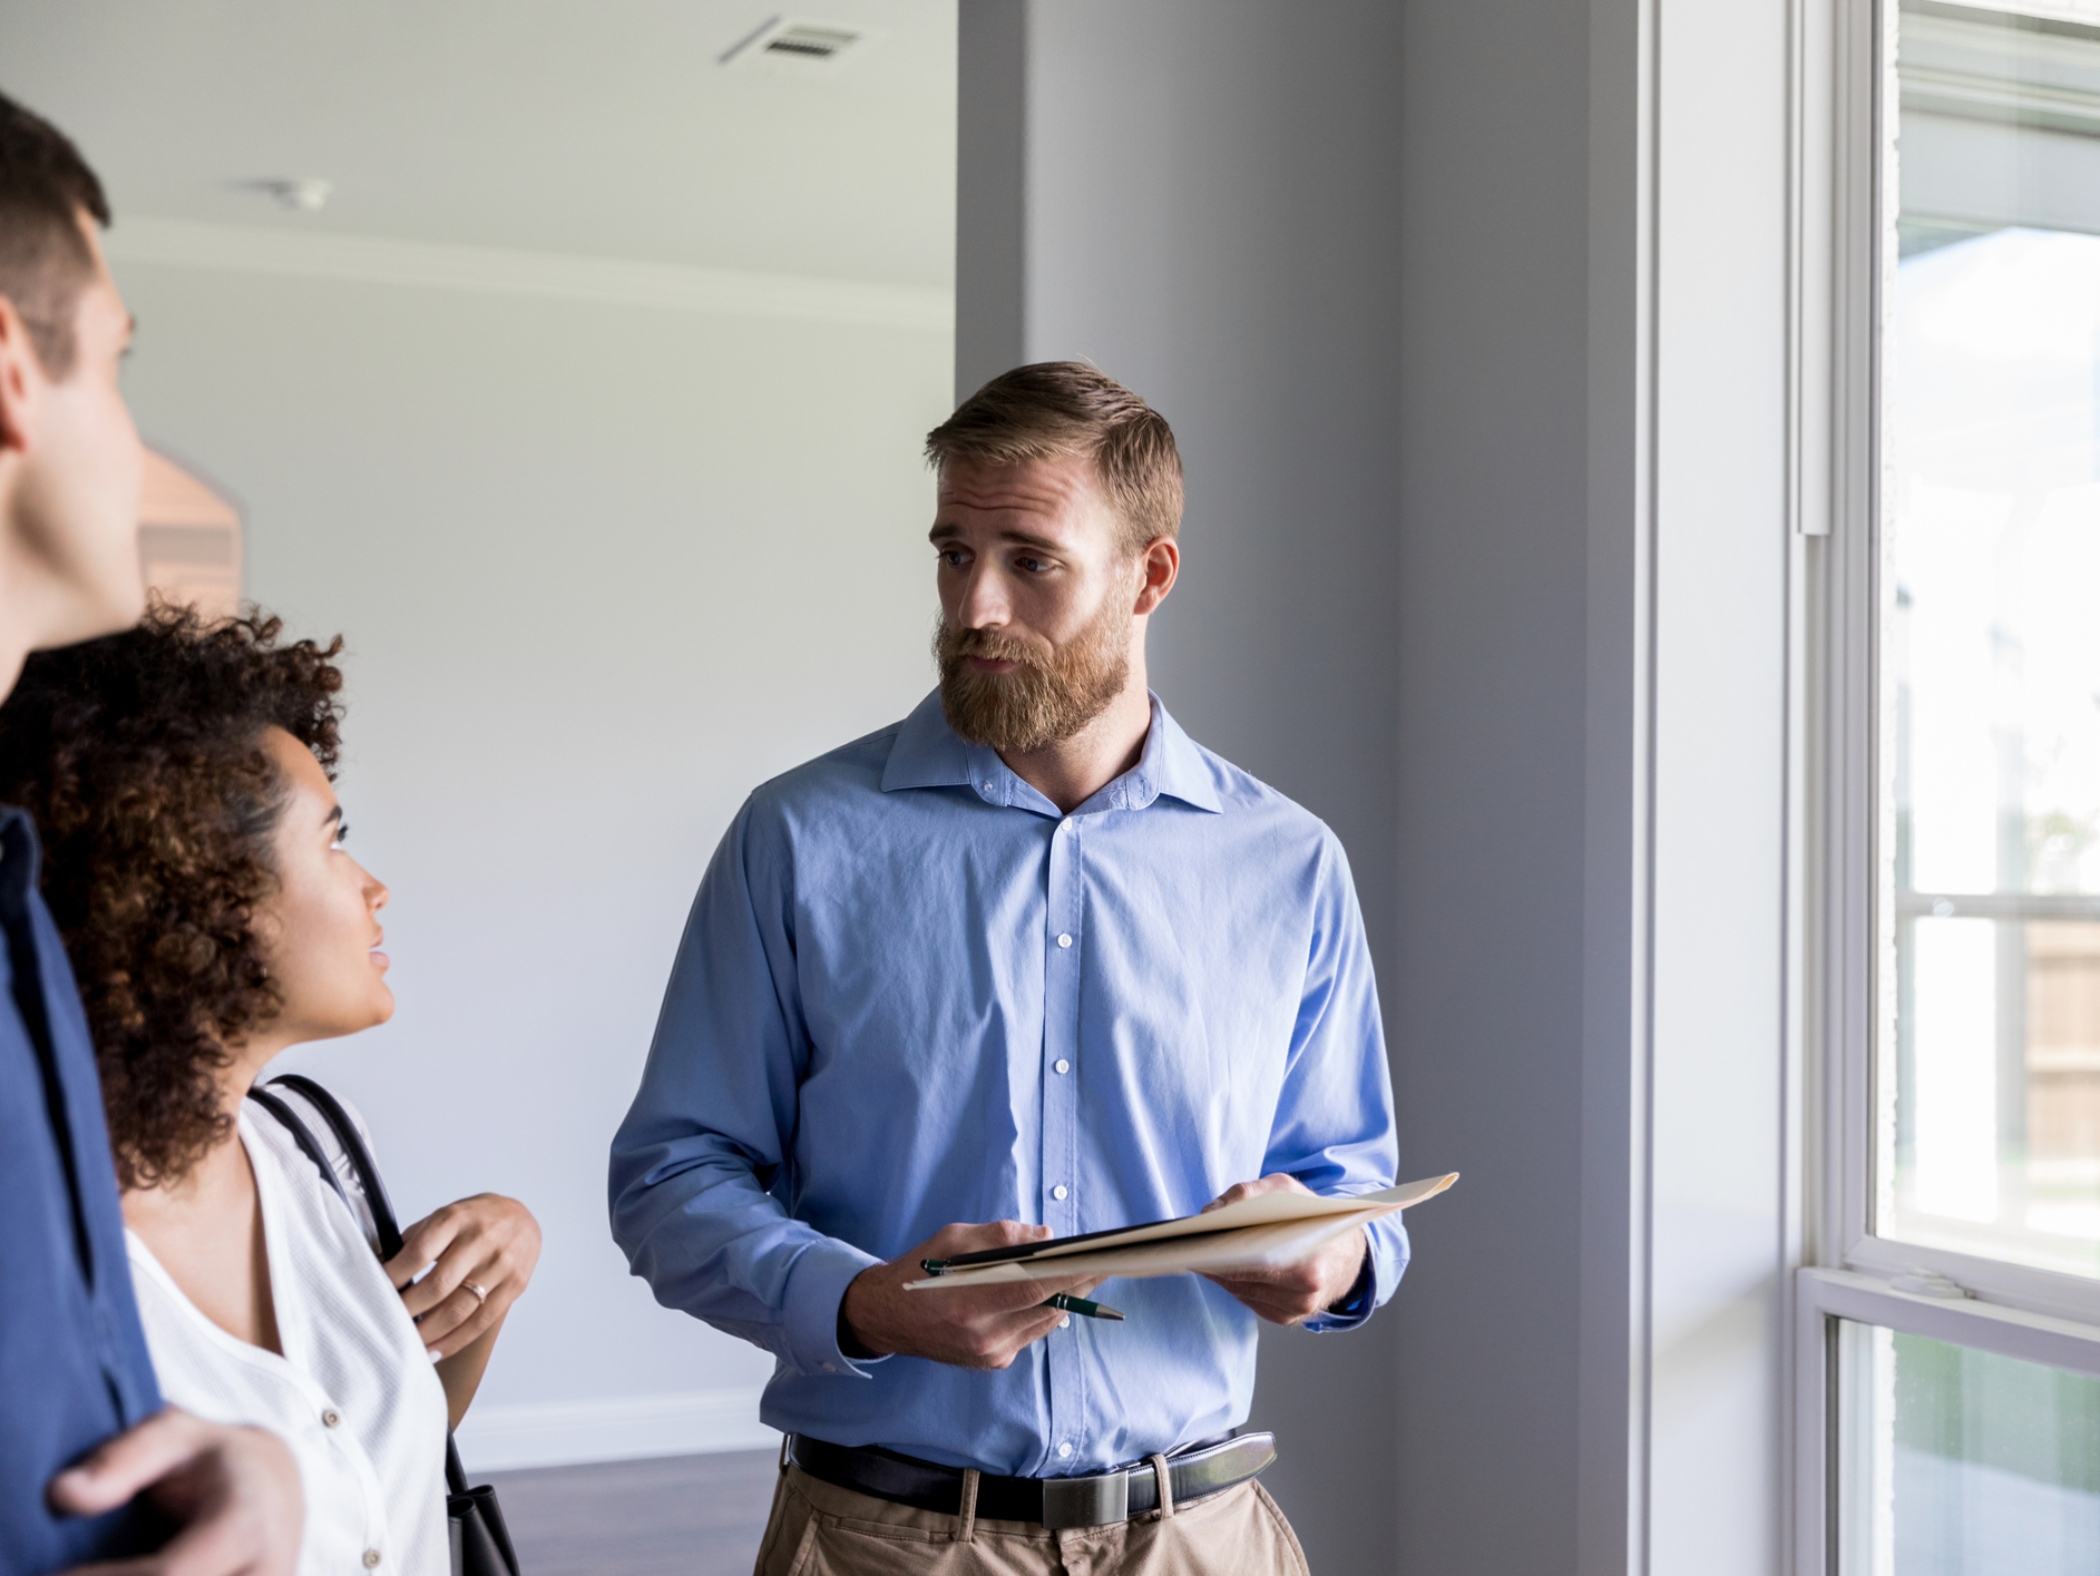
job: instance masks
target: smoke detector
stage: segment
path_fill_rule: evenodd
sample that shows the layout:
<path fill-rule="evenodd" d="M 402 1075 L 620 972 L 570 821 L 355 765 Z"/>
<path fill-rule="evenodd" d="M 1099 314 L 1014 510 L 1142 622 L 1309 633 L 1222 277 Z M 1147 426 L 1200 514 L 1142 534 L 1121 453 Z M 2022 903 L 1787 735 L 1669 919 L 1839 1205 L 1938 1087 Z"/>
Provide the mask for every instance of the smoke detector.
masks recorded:
<path fill-rule="evenodd" d="M 247 189 L 267 196 L 283 207 L 294 211 L 315 212 L 323 208 L 333 190 L 332 183 L 326 179 L 317 177 L 273 177 L 237 183 Z"/>
<path fill-rule="evenodd" d="M 740 67 L 760 66 L 800 71 L 834 70 L 844 58 L 868 40 L 871 30 L 850 25 L 775 15 L 719 58 L 722 65 Z"/>

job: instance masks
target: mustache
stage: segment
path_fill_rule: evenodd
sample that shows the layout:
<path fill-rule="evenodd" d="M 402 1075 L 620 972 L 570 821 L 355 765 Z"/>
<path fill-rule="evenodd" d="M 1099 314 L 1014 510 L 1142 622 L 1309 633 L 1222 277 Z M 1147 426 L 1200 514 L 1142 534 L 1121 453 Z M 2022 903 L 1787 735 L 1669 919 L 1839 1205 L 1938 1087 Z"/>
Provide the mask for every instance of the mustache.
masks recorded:
<path fill-rule="evenodd" d="M 968 657 L 980 657 L 988 660 L 1013 662 L 1019 665 L 1037 668 L 1045 666 L 1045 655 L 1032 644 L 993 629 L 956 629 L 942 621 L 936 631 L 936 649 L 938 658 L 944 663 L 952 663 Z"/>

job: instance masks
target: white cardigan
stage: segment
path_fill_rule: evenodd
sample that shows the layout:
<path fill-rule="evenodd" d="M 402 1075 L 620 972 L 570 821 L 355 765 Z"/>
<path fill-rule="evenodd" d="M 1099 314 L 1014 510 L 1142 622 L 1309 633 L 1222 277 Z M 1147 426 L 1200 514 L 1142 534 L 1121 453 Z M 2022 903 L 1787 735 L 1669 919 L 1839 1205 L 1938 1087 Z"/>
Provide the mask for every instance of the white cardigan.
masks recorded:
<path fill-rule="evenodd" d="M 277 1119 L 243 1103 L 238 1130 L 256 1176 L 276 1319 L 284 1356 L 242 1342 L 215 1325 L 188 1300 L 142 1240 L 127 1232 L 140 1313 L 165 1400 L 216 1422 L 261 1424 L 285 1439 L 299 1464 L 306 1510 L 298 1576 L 450 1576 L 444 1471 L 447 1410 L 444 1392 L 416 1329 L 350 1209 Z"/>

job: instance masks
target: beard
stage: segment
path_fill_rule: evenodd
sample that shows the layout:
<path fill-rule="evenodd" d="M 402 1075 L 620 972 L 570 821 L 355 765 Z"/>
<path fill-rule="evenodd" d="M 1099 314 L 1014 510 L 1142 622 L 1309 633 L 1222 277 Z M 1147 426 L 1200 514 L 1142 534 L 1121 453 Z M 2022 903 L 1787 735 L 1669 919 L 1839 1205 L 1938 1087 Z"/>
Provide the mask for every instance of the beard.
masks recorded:
<path fill-rule="evenodd" d="M 1064 644 L 1022 640 L 993 630 L 954 630 L 943 619 L 937 623 L 933 643 L 944 713 L 951 727 L 961 738 L 1006 754 L 1028 754 L 1074 736 L 1104 712 L 1128 684 L 1130 669 L 1128 651 L 1133 611 L 1112 598 L 1086 627 Z M 1011 661 L 1016 665 L 1004 673 L 987 673 L 971 667 L 968 657 Z"/>

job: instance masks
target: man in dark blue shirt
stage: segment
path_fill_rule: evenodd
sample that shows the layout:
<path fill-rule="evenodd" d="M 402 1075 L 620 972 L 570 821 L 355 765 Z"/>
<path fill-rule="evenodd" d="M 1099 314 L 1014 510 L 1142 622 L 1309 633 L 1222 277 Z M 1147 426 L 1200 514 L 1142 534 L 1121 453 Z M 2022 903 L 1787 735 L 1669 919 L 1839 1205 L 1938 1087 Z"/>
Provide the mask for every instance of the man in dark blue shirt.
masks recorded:
<path fill-rule="evenodd" d="M 0 1576 L 36 1576 L 87 1559 L 160 1550 L 124 1570 L 163 1576 L 289 1576 L 302 1521 L 296 1469 L 282 1444 L 261 1430 L 225 1428 L 162 1407 L 135 1306 L 94 1054 L 73 977 L 38 891 L 35 832 L 21 811 L 0 807 Z M 117 382 L 132 323 L 102 258 L 96 226 L 110 219 L 98 181 L 60 132 L 0 96 L 0 699 L 13 686 L 29 651 L 109 633 L 133 623 L 144 606 L 136 536 L 142 452 Z"/>

